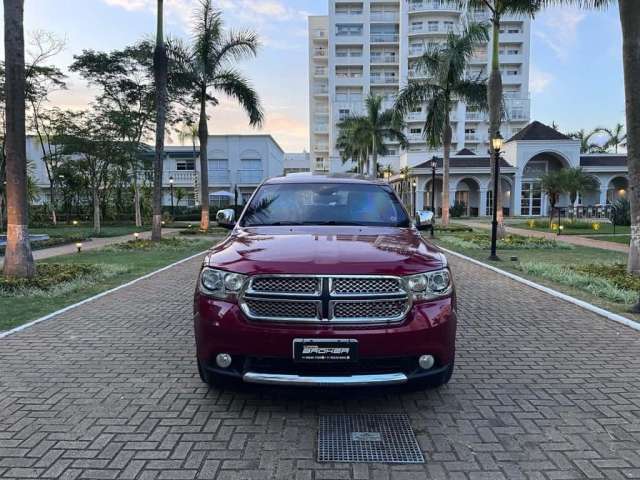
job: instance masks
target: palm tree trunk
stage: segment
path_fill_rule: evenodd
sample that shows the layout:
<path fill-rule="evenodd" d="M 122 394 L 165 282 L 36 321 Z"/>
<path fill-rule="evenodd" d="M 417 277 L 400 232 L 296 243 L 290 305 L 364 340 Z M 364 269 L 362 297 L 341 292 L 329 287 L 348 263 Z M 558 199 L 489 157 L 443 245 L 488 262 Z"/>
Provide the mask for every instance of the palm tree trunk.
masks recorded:
<path fill-rule="evenodd" d="M 157 27 L 156 42 L 154 56 L 154 70 L 156 90 L 156 137 L 154 167 L 153 205 L 152 236 L 152 241 L 160 241 L 162 236 L 162 191 L 165 129 L 167 100 L 167 73 L 168 69 L 163 29 L 163 0 L 157 0 Z"/>
<path fill-rule="evenodd" d="M 200 230 L 208 230 L 209 226 L 209 215 L 208 160 L 207 148 L 208 138 L 208 126 L 206 112 L 206 91 L 203 89 L 201 96 L 199 127 L 198 131 L 199 135 L 200 148 L 201 192 L 201 215 Z"/>
<path fill-rule="evenodd" d="M 494 137 L 500 130 L 502 115 L 502 105 L 503 91 L 500 67 L 499 54 L 500 16 L 495 15 L 492 21 L 492 62 L 491 71 L 487 86 L 487 94 L 489 109 L 489 140 Z M 493 192 L 493 201 L 498 203 L 497 215 L 498 225 L 498 238 L 502 238 L 505 234 L 504 222 L 501 198 L 501 182 L 499 179 L 497 192 Z M 491 145 L 492 153 L 490 157 L 491 180 L 490 185 L 495 185 L 495 181 L 493 178 L 495 155 Z"/>
<path fill-rule="evenodd" d="M 448 115 L 446 116 L 445 125 L 443 133 L 443 167 L 442 190 L 442 225 L 445 226 L 449 225 L 449 218 L 450 214 L 449 209 L 450 202 L 449 193 L 449 165 L 452 137 L 452 130 Z"/>
<path fill-rule="evenodd" d="M 140 205 L 140 188 L 137 175 L 137 172 L 134 172 L 134 204 L 135 220 L 135 224 L 138 228 L 142 226 L 142 217 Z"/>
<path fill-rule="evenodd" d="M 373 139 L 372 146 L 371 167 L 369 174 L 372 179 L 375 179 L 377 176 L 377 144 L 375 136 Z"/>
<path fill-rule="evenodd" d="M 36 272 L 29 240 L 27 198 L 27 173 L 25 119 L 25 86 L 24 15 L 24 0 L 4 0 L 4 29 L 6 81 L 6 167 L 7 217 L 8 221 L 7 232 L 7 241 L 4 265 L 4 276 L 9 277 L 31 278 Z"/>
<path fill-rule="evenodd" d="M 623 56 L 625 87 L 627 135 L 627 159 L 630 189 L 631 193 L 629 196 L 631 212 L 631 231 L 630 250 L 628 260 L 628 271 L 636 275 L 640 275 L 640 94 L 637 83 L 640 76 L 640 28 L 640 3 L 636 0 L 619 0 L 619 10 L 621 21 L 623 37 Z"/>

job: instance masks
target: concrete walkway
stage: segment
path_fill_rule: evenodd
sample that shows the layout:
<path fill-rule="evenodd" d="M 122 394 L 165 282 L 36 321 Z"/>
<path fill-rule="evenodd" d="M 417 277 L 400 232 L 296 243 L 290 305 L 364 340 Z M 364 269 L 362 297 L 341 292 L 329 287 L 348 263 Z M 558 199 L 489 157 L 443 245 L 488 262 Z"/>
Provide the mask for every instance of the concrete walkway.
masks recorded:
<path fill-rule="evenodd" d="M 86 240 L 82 242 L 82 251 L 88 251 L 97 249 L 105 246 L 128 241 L 134 239 L 133 233 L 115 237 L 94 238 L 91 240 Z M 75 242 L 69 244 L 48 248 L 33 251 L 33 256 L 35 260 L 39 260 L 57 256 L 75 253 L 77 249 Z M 162 231 L 163 235 L 171 236 L 178 233 L 181 229 L 165 228 Z M 151 237 L 151 231 L 141 232 L 139 238 L 143 239 L 147 239 Z M 0 269 L 3 265 L 4 261 L 4 256 L 0 260 Z"/>
<path fill-rule="evenodd" d="M 253 387 L 220 391 L 202 384 L 196 371 L 192 316 L 194 283 L 202 258 L 196 258 L 1 340 L 0 344 L 0 478 L 173 480 L 177 479 L 328 480 L 483 480 L 621 479 L 640 478 L 640 333 L 458 258 L 450 257 L 458 286 L 459 316 L 456 368 L 450 385 L 437 390 L 414 392 L 381 388 L 346 392 L 291 391 Z M 427 463 L 404 465 L 316 462 L 316 439 L 319 414 L 407 413 Z"/>
<path fill-rule="evenodd" d="M 505 223 L 506 231 L 509 233 L 524 236 L 543 238 L 559 241 L 585 247 L 597 248 L 625 253 L 629 253 L 629 248 L 627 245 L 614 242 L 595 240 L 584 236 L 570 235 L 556 235 L 555 233 L 536 231 L 527 229 L 512 227 Z M 491 224 L 464 220 L 455 222 L 466 225 L 473 228 L 484 229 L 488 230 L 491 229 Z"/>

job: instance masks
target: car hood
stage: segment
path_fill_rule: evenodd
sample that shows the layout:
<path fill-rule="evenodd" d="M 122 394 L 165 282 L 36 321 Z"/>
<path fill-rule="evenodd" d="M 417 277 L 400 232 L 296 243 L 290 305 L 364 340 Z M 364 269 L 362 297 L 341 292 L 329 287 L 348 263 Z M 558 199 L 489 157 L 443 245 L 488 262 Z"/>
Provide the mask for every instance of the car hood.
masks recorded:
<path fill-rule="evenodd" d="M 407 275 L 441 268 L 446 262 L 444 255 L 435 247 L 423 240 L 416 230 L 407 228 L 349 227 L 324 226 L 320 227 L 271 227 L 237 228 L 222 242 L 214 247 L 205 260 L 205 264 L 212 267 L 245 274 L 358 274 Z"/>

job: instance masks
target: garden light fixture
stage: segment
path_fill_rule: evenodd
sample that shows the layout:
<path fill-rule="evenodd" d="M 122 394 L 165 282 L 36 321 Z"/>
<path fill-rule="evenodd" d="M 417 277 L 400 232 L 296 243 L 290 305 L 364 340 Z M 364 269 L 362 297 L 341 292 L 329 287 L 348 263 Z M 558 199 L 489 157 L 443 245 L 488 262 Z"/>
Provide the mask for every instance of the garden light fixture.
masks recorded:
<path fill-rule="evenodd" d="M 82 244 L 81 242 L 77 242 L 75 245 L 77 249 L 77 253 L 81 253 L 82 249 Z"/>
<path fill-rule="evenodd" d="M 75 226 L 79 225 L 78 224 L 78 221 L 77 220 L 73 220 L 72 224 Z"/>
<path fill-rule="evenodd" d="M 139 238 L 139 234 L 140 233 L 136 232 L 133 235 L 136 242 Z"/>
<path fill-rule="evenodd" d="M 494 162 L 494 182 L 493 191 L 492 214 L 491 246 L 491 253 L 488 260 L 497 261 L 499 260 L 496 251 L 498 223 L 497 217 L 498 211 L 498 204 L 500 200 L 497 195 L 499 186 L 500 174 L 500 156 L 503 143 L 503 138 L 498 130 L 495 135 L 491 140 L 491 144 L 493 148 Z"/>

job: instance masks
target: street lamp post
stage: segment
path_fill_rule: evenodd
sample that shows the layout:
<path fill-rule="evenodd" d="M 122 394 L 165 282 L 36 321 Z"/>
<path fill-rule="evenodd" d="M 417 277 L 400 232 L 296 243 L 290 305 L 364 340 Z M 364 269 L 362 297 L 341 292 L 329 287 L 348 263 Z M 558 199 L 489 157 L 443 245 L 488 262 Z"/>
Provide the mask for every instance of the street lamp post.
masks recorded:
<path fill-rule="evenodd" d="M 495 137 L 491 139 L 491 141 L 494 157 L 494 184 L 493 193 L 492 216 L 491 252 L 489 260 L 496 261 L 500 260 L 497 255 L 496 251 L 497 235 L 498 223 L 497 216 L 499 199 L 497 198 L 497 194 L 499 186 L 500 176 L 500 156 L 503 143 L 503 139 L 499 131 L 497 132 Z"/>
<path fill-rule="evenodd" d="M 432 171 L 431 195 L 431 209 L 433 214 L 432 218 L 431 237 L 434 237 L 434 230 L 435 230 L 434 226 L 436 213 L 435 206 L 435 183 L 436 179 L 437 157 L 433 156 L 430 163 Z"/>
<path fill-rule="evenodd" d="M 412 184 L 413 191 L 412 200 L 412 208 L 414 215 L 414 217 L 417 212 L 417 182 L 415 178 L 414 177 Z"/>
<path fill-rule="evenodd" d="M 171 211 L 173 217 L 174 215 L 174 196 L 173 189 L 174 179 L 171 175 L 169 178 L 170 187 L 171 205 Z"/>

